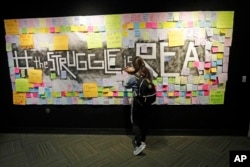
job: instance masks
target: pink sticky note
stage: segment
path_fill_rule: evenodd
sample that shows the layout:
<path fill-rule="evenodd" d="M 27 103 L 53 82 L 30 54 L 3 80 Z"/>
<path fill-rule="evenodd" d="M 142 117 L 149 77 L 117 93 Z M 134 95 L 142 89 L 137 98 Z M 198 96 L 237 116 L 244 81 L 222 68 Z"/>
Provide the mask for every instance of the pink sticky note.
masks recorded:
<path fill-rule="evenodd" d="M 192 96 L 192 92 L 191 91 L 187 91 L 186 93 L 186 97 L 191 97 Z"/>
<path fill-rule="evenodd" d="M 158 28 L 158 24 L 159 23 L 155 22 L 150 23 L 152 24 L 152 28 L 154 29 Z"/>
<path fill-rule="evenodd" d="M 37 98 L 38 97 L 38 93 L 34 92 L 33 91 L 32 96 L 33 98 Z"/>
<path fill-rule="evenodd" d="M 39 84 L 40 87 L 44 87 L 45 86 L 44 82 L 43 82 Z"/>
<path fill-rule="evenodd" d="M 55 27 L 50 27 L 49 30 L 50 33 L 54 33 L 55 31 Z"/>
<path fill-rule="evenodd" d="M 66 97 L 66 91 L 62 91 L 61 94 L 61 96 Z"/>
<path fill-rule="evenodd" d="M 209 85 L 207 84 L 203 84 L 203 90 L 209 90 Z"/>
<path fill-rule="evenodd" d="M 204 65 L 205 68 L 210 68 L 211 66 L 211 62 L 206 62 Z"/>
<path fill-rule="evenodd" d="M 204 96 L 209 96 L 209 90 L 205 90 L 204 92 Z"/>
<path fill-rule="evenodd" d="M 175 97 L 178 97 L 179 95 L 179 91 L 175 91 L 174 94 Z"/>
<path fill-rule="evenodd" d="M 187 24 L 188 28 L 193 28 L 194 27 L 193 22 L 194 21 L 189 21 Z"/>
<path fill-rule="evenodd" d="M 26 93 L 26 98 L 31 98 L 31 93 Z"/>
<path fill-rule="evenodd" d="M 157 97 L 162 97 L 162 92 L 161 91 L 157 91 L 156 94 Z"/>
<path fill-rule="evenodd" d="M 35 83 L 34 82 L 33 87 L 39 87 L 39 84 Z"/>
<path fill-rule="evenodd" d="M 217 53 L 218 51 L 218 47 L 212 47 L 212 51 L 213 53 Z"/>
<path fill-rule="evenodd" d="M 18 67 L 14 67 L 16 68 L 13 70 L 15 70 L 15 74 L 18 74 L 20 70 Z"/>
<path fill-rule="evenodd" d="M 114 97 L 118 97 L 119 93 L 118 95 L 118 91 L 114 91 L 113 94 Z"/>
<path fill-rule="evenodd" d="M 194 62 L 194 67 L 199 67 L 199 62 L 197 61 Z"/>
<path fill-rule="evenodd" d="M 94 27 L 92 26 L 88 26 L 88 32 L 93 32 L 94 31 Z"/>
<path fill-rule="evenodd" d="M 168 85 L 163 85 L 162 87 L 162 91 L 168 91 Z"/>
<path fill-rule="evenodd" d="M 146 22 L 146 27 L 147 29 L 151 29 L 152 27 L 152 23 L 150 22 Z"/>
<path fill-rule="evenodd" d="M 169 101 L 168 97 L 164 97 L 164 104 L 168 104 L 169 102 Z"/>

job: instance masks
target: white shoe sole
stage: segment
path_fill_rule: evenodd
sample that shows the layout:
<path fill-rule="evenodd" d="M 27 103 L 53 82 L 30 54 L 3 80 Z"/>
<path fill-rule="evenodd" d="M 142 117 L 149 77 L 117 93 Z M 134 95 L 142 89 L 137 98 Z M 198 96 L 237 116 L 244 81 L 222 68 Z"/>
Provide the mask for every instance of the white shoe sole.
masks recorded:
<path fill-rule="evenodd" d="M 146 145 L 144 144 L 142 144 L 138 147 L 137 148 L 134 152 L 133 150 L 134 155 L 139 155 L 146 147 Z"/>

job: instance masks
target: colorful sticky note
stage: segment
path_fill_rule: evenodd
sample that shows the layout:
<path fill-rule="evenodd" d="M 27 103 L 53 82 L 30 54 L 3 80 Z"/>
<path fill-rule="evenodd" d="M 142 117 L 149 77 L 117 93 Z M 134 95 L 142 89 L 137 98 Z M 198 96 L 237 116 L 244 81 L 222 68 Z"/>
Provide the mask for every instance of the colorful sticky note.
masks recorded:
<path fill-rule="evenodd" d="M 26 103 L 26 93 L 23 93 L 13 92 L 13 104 L 18 105 L 25 105 Z"/>
<path fill-rule="evenodd" d="M 84 97 L 98 97 L 98 88 L 96 83 L 83 83 L 83 91 Z"/>
<path fill-rule="evenodd" d="M 30 83 L 42 83 L 42 70 L 40 69 L 28 69 L 28 78 Z"/>
<path fill-rule="evenodd" d="M 68 43 L 69 45 L 68 36 L 66 35 L 57 35 L 55 36 L 54 37 L 54 50 L 69 50 L 69 46 Z"/>
<path fill-rule="evenodd" d="M 173 46 L 183 46 L 184 44 L 184 34 L 183 30 L 172 30 L 168 32 L 169 41 L 169 45 L 170 47 Z"/>
<path fill-rule="evenodd" d="M 16 85 L 15 83 L 16 87 L 16 89 L 14 89 L 18 92 L 28 92 L 29 90 L 29 80 L 25 78 L 18 78 L 20 79 L 16 79 L 15 81 Z"/>

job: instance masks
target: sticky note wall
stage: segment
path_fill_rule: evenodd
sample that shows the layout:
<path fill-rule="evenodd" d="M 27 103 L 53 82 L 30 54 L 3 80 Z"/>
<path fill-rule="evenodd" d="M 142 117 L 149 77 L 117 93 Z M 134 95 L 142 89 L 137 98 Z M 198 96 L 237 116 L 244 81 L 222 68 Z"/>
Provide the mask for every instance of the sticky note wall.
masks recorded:
<path fill-rule="evenodd" d="M 6 50 L 13 93 L 13 105 L 44 105 L 48 104 L 63 105 L 129 105 L 132 95 L 132 90 L 123 88 L 122 81 L 128 75 L 121 70 L 125 66 L 131 65 L 132 56 L 140 56 L 144 59 L 146 66 L 152 70 L 157 91 L 157 105 L 184 105 L 223 104 L 227 81 L 230 50 L 232 42 L 234 11 L 195 11 L 181 12 L 136 13 L 105 15 L 58 17 L 42 18 L 8 19 L 4 21 L 5 30 Z"/>

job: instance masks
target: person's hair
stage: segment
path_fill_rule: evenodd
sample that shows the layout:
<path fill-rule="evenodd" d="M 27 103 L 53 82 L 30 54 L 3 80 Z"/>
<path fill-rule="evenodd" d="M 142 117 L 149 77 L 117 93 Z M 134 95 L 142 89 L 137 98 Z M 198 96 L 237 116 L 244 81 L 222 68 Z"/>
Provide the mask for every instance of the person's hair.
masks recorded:
<path fill-rule="evenodd" d="M 138 74 L 137 75 L 145 77 L 151 80 L 151 75 L 148 69 L 145 65 L 144 60 L 139 56 L 135 56 L 132 61 L 132 64 L 134 68 L 135 69 L 134 74 Z"/>

